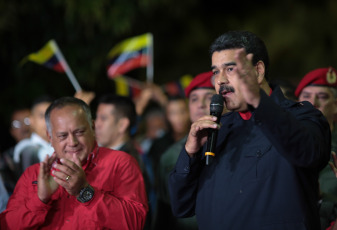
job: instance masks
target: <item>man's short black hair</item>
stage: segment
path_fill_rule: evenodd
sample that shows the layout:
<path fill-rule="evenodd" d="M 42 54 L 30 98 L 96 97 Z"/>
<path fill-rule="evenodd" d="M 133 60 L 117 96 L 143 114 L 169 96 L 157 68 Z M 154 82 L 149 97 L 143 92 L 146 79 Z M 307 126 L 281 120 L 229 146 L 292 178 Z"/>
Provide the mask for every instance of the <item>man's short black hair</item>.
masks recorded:
<path fill-rule="evenodd" d="M 253 55 L 253 65 L 256 65 L 258 61 L 262 61 L 265 66 L 265 78 L 268 79 L 269 63 L 269 58 L 268 54 L 267 49 L 263 41 L 253 33 L 248 31 L 230 31 L 225 33 L 220 36 L 214 41 L 210 47 L 210 55 L 212 56 L 214 52 L 218 52 L 224 50 L 232 49 L 245 48 L 247 54 L 252 53 Z"/>

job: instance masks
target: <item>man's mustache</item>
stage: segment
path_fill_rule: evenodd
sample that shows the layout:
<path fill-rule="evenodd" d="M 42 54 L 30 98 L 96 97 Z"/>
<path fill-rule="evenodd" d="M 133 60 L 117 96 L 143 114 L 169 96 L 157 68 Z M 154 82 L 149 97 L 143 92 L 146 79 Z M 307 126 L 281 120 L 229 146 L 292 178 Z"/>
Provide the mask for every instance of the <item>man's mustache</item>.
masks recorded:
<path fill-rule="evenodd" d="M 226 85 L 221 85 L 219 89 L 219 94 L 222 94 L 224 92 L 235 92 L 235 90 L 232 86 Z"/>

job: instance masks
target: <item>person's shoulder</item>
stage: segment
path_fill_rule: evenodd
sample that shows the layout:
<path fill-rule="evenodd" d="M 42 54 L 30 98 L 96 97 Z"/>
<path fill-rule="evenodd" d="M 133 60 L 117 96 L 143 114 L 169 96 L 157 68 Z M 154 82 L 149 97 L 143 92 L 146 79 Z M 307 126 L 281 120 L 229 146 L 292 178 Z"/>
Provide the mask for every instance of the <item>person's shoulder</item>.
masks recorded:
<path fill-rule="evenodd" d="M 140 150 L 138 149 L 137 148 L 136 144 L 132 141 L 130 140 L 126 142 L 120 149 L 120 151 L 124 151 L 124 152 L 128 153 L 133 156 L 136 157 L 140 154 Z"/>
<path fill-rule="evenodd" d="M 296 102 L 288 100 L 290 101 L 287 108 L 284 109 L 288 111 L 289 112 L 299 120 L 304 120 L 313 122 L 317 124 L 318 124 L 325 129 L 329 129 L 329 125 L 327 121 L 322 112 L 314 107 L 310 102 L 306 101 Z"/>
<path fill-rule="evenodd" d="M 110 170 L 111 171 L 128 170 L 130 171 L 135 170 L 139 170 L 140 173 L 140 170 L 139 165 L 137 161 L 134 157 L 127 153 L 123 151 L 116 150 L 102 147 L 100 147 L 99 150 L 99 154 L 98 158 L 97 163 L 99 166 Z"/>
<path fill-rule="evenodd" d="M 164 167 L 164 169 L 170 168 L 169 169 L 168 171 L 170 171 L 174 166 L 179 157 L 180 153 L 184 146 L 184 144 L 182 143 L 175 143 L 173 147 L 172 145 L 168 150 L 166 150 L 160 158 L 160 167 Z"/>
<path fill-rule="evenodd" d="M 309 115 L 322 116 L 324 115 L 309 102 L 307 101 L 302 101 L 298 102 L 290 100 L 287 100 L 287 104 L 286 102 L 284 108 L 294 113 L 301 115 Z"/>
<path fill-rule="evenodd" d="M 303 112 L 301 111 L 310 112 L 317 112 L 318 110 L 314 108 L 314 107 L 310 102 L 306 101 L 296 101 L 285 97 L 279 87 L 277 88 L 275 88 L 273 93 L 272 96 L 272 97 L 279 105 L 281 107 L 284 109 L 292 111 L 296 111 Z"/>
<path fill-rule="evenodd" d="M 171 145 L 163 154 L 161 158 L 161 161 L 165 162 L 166 161 L 172 158 L 172 157 L 175 158 L 175 156 L 179 156 L 180 153 L 187 139 L 187 137 L 184 137 L 184 138 L 177 142 Z"/>
<path fill-rule="evenodd" d="M 101 161 L 105 162 L 114 161 L 128 161 L 133 158 L 135 158 L 131 156 L 131 155 L 123 151 L 111 149 L 103 147 L 99 147 L 99 153 Z"/>

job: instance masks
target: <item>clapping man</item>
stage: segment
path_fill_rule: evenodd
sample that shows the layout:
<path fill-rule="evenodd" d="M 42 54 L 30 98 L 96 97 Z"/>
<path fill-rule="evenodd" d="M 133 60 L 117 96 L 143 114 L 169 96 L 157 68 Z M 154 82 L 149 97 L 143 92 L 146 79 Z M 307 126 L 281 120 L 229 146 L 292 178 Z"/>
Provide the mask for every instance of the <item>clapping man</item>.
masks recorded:
<path fill-rule="evenodd" d="M 136 160 L 125 152 L 117 151 L 97 146 L 94 133 L 94 125 L 88 105 L 80 99 L 69 97 L 64 97 L 53 102 L 48 108 L 45 115 L 47 126 L 47 134 L 56 152 L 50 157 L 47 155 L 43 162 L 33 165 L 26 170 L 19 180 L 13 194 L 10 199 L 7 208 L 0 216 L 1 229 L 115 229 L 142 229 L 148 208 L 143 178 Z"/>

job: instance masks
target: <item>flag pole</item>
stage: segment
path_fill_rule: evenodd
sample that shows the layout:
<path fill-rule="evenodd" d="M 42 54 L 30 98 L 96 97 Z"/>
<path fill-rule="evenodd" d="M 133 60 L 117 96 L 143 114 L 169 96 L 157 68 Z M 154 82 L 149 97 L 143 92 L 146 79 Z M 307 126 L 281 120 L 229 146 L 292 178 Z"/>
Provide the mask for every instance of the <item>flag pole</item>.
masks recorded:
<path fill-rule="evenodd" d="M 63 55 L 56 42 L 57 41 L 52 40 L 53 45 L 55 46 L 56 50 L 55 54 L 58 60 L 60 60 L 60 63 L 64 69 L 66 74 L 71 82 L 76 91 L 77 92 L 82 91 L 82 90 L 78 82 L 70 68 L 67 63 L 66 60 Z"/>
<path fill-rule="evenodd" d="M 153 36 L 151 32 L 150 34 L 149 38 L 150 40 L 150 44 L 148 52 L 148 56 L 149 60 L 147 66 L 147 72 L 146 70 L 147 78 L 147 82 L 149 83 L 153 83 Z"/>

